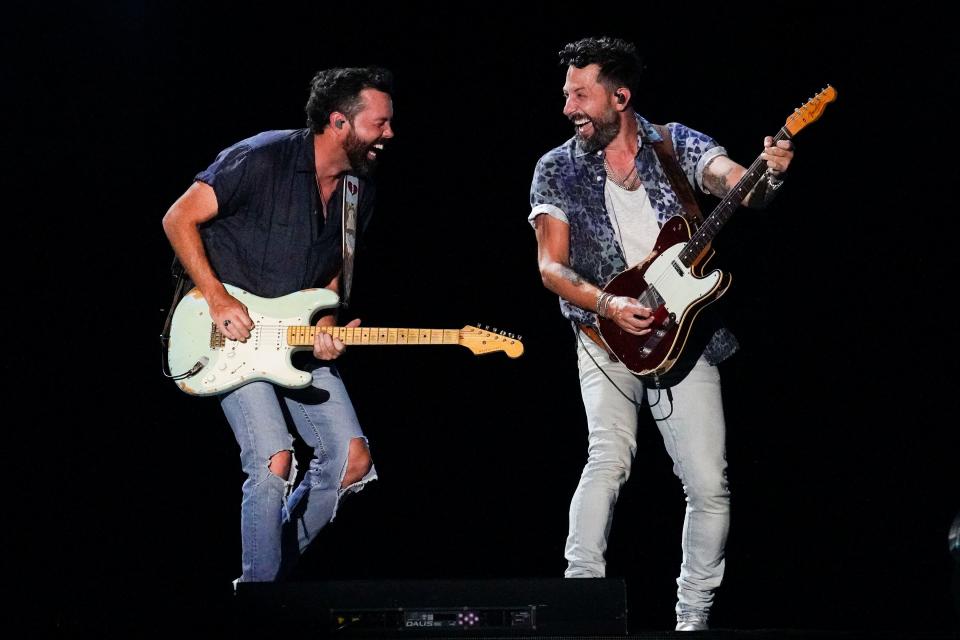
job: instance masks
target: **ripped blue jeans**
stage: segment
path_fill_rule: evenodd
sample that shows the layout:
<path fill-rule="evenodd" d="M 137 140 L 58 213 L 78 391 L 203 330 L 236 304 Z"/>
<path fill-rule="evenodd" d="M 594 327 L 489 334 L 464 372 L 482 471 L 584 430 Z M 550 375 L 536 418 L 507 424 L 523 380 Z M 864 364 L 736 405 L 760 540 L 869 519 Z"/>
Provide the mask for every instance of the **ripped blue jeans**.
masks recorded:
<path fill-rule="evenodd" d="M 364 437 L 350 399 L 335 367 L 331 365 L 315 368 L 311 387 L 299 390 L 284 389 L 266 382 L 252 382 L 222 396 L 221 405 L 240 447 L 242 468 L 247 476 L 242 488 L 241 519 L 242 558 L 242 582 L 274 581 L 283 577 L 322 528 L 335 517 L 339 501 L 344 494 L 361 490 L 365 484 L 377 477 L 374 467 L 359 481 L 341 490 L 342 480 L 346 471 L 349 446 L 352 439 Z M 288 431 L 288 417 L 300 436 L 313 451 L 309 466 L 298 486 L 291 492 L 297 473 L 296 459 L 293 455 L 294 436 Z M 291 451 L 291 469 L 286 479 L 270 471 L 271 457 L 282 451 Z"/>

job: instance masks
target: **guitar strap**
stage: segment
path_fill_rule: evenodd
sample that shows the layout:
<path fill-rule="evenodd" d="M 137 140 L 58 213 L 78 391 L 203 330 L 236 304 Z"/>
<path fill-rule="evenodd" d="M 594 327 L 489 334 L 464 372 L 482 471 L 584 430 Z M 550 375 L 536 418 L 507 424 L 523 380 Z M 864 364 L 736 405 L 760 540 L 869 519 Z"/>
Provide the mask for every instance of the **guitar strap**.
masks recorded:
<path fill-rule="evenodd" d="M 671 136 L 668 127 L 661 125 L 653 125 L 661 136 L 662 141 L 652 143 L 659 160 L 672 187 L 677 196 L 686 219 L 694 230 L 698 229 L 703 221 L 702 215 L 692 188 L 684 172 L 677 161 Z"/>
<path fill-rule="evenodd" d="M 677 196 L 686 219 L 694 232 L 702 225 L 703 219 L 693 188 L 677 160 L 669 129 L 662 125 L 653 125 L 661 135 L 663 141 L 653 143 L 654 149 L 672 187 Z M 680 382 L 694 366 L 701 352 L 706 346 L 720 320 L 717 315 L 719 304 L 714 304 L 704 311 L 694 331 L 687 339 L 695 348 L 685 348 L 680 357 L 663 376 L 639 376 L 644 383 L 657 388 L 668 388 Z"/>
<path fill-rule="evenodd" d="M 169 372 L 167 360 L 167 349 L 169 342 L 171 324 L 173 315 L 178 303 L 183 296 L 186 278 L 185 270 L 178 258 L 174 256 L 171 268 L 171 276 L 176 282 L 174 289 L 173 297 L 166 316 L 160 335 L 162 372 L 167 377 L 177 377 Z"/>
<path fill-rule="evenodd" d="M 183 296 L 183 291 L 185 279 L 185 270 L 178 258 L 174 256 L 171 268 L 171 276 L 176 282 L 174 289 L 173 297 L 160 335 L 161 342 L 165 345 L 169 337 L 169 333 L 173 314 L 178 302 Z"/>
<path fill-rule="evenodd" d="M 358 213 L 359 193 L 359 179 L 355 176 L 347 174 L 344 179 L 342 210 L 342 264 L 341 275 L 342 281 L 340 291 L 341 303 L 344 307 L 348 304 L 351 289 L 356 241 L 356 230 Z"/>

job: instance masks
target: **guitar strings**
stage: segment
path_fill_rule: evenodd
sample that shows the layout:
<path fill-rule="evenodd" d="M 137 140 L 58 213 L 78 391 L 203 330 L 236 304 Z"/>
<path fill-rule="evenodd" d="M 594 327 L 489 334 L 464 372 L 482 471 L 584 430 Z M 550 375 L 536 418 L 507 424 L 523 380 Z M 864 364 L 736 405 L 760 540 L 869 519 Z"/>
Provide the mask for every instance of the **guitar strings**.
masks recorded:
<path fill-rule="evenodd" d="M 293 325 L 257 324 L 251 331 L 251 338 L 259 341 L 268 342 L 275 338 L 279 340 L 292 329 L 298 330 L 302 328 L 315 329 L 313 325 Z M 442 332 L 440 338 L 445 341 L 448 337 L 445 333 L 453 331 L 457 332 L 457 339 L 462 338 L 463 329 L 435 329 L 395 328 L 400 339 L 399 332 L 407 332 L 407 337 L 426 338 L 430 342 L 409 342 L 400 344 L 447 344 L 443 342 L 433 342 L 434 332 Z M 333 329 L 349 329 L 355 332 L 368 331 L 368 338 L 376 340 L 382 338 L 390 339 L 389 328 L 373 327 L 333 327 Z M 332 336 L 334 332 L 326 331 L 321 328 L 322 332 Z M 354 334 L 353 339 L 363 338 Z M 219 348 L 226 348 L 226 343 Z M 345 331 L 337 332 L 342 335 Z M 502 336 L 493 336 L 497 338 Z"/>
<path fill-rule="evenodd" d="M 762 158 L 758 156 L 734 187 L 715 208 L 716 212 L 729 205 L 734 193 L 744 185 L 744 183 L 754 178 L 753 174 L 760 169 L 765 162 Z M 685 252 L 690 246 L 695 244 L 695 241 L 702 240 L 706 233 L 709 221 L 714 217 L 712 213 L 704 222 L 704 223 L 691 237 L 686 243 L 680 253 Z M 662 275 L 653 281 L 648 283 L 649 287 L 655 287 L 665 281 Z M 784 138 L 782 129 L 774 139 L 774 144 Z"/>
<path fill-rule="evenodd" d="M 355 327 L 335 326 L 334 329 L 372 330 L 380 330 L 415 331 L 465 331 L 462 329 L 437 329 L 405 328 L 367 327 L 361 326 Z M 255 324 L 256 327 L 283 330 L 302 327 L 315 328 L 315 325 L 293 325 L 271 324 Z M 321 327 L 323 331 L 330 327 Z"/>

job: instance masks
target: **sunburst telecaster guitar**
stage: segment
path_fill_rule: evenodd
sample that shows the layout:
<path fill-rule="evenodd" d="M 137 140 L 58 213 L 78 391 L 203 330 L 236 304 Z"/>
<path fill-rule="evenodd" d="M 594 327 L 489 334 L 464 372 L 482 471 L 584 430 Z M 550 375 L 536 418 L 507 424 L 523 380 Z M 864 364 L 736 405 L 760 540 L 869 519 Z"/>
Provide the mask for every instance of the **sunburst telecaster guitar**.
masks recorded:
<path fill-rule="evenodd" d="M 249 314 L 255 325 L 248 340 L 242 343 L 225 338 L 213 325 L 206 301 L 196 288 L 187 293 L 178 304 L 173 314 L 168 345 L 168 365 L 173 378 L 182 391 L 192 395 L 204 396 L 224 393 L 252 381 L 264 380 L 287 388 L 303 388 L 311 383 L 311 374 L 294 367 L 289 359 L 293 352 L 312 349 L 317 331 L 326 332 L 350 345 L 462 345 L 477 355 L 501 351 L 513 358 L 520 356 L 524 349 L 520 337 L 467 325 L 462 329 L 339 327 L 318 327 L 308 324 L 317 311 L 337 307 L 339 296 L 327 289 L 310 289 L 271 299 L 256 296 L 231 285 L 225 285 L 228 292 L 247 306 Z"/>
<path fill-rule="evenodd" d="M 639 303 L 653 311 L 654 322 L 649 333 L 638 337 L 623 330 L 612 320 L 600 317 L 598 323 L 600 336 L 609 349 L 629 370 L 638 375 L 665 375 L 680 358 L 698 314 L 708 305 L 720 298 L 732 283 L 732 276 L 716 269 L 704 275 L 703 268 L 714 253 L 711 247 L 712 240 L 747 195 L 765 175 L 766 162 L 759 156 L 698 229 L 692 230 L 684 216 L 673 216 L 662 227 L 652 252 L 643 262 L 618 274 L 604 287 L 604 291 L 617 296 L 628 296 L 638 299 Z M 791 138 L 807 125 L 819 119 L 827 104 L 836 99 L 836 90 L 829 85 L 791 115 L 775 137 L 774 142 Z"/>

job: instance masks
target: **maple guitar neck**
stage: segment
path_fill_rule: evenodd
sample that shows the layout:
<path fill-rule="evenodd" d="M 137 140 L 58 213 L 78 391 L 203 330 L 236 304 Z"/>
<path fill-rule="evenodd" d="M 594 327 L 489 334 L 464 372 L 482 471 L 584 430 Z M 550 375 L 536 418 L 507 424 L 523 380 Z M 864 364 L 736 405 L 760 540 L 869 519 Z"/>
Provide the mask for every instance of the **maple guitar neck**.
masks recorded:
<path fill-rule="evenodd" d="M 347 345 L 437 345 L 448 344 L 457 345 L 461 343 L 461 330 L 457 329 L 393 328 L 324 326 L 325 327 L 307 326 L 291 326 L 286 329 L 286 338 L 288 346 L 309 346 L 313 344 L 318 330 L 337 338 Z"/>

